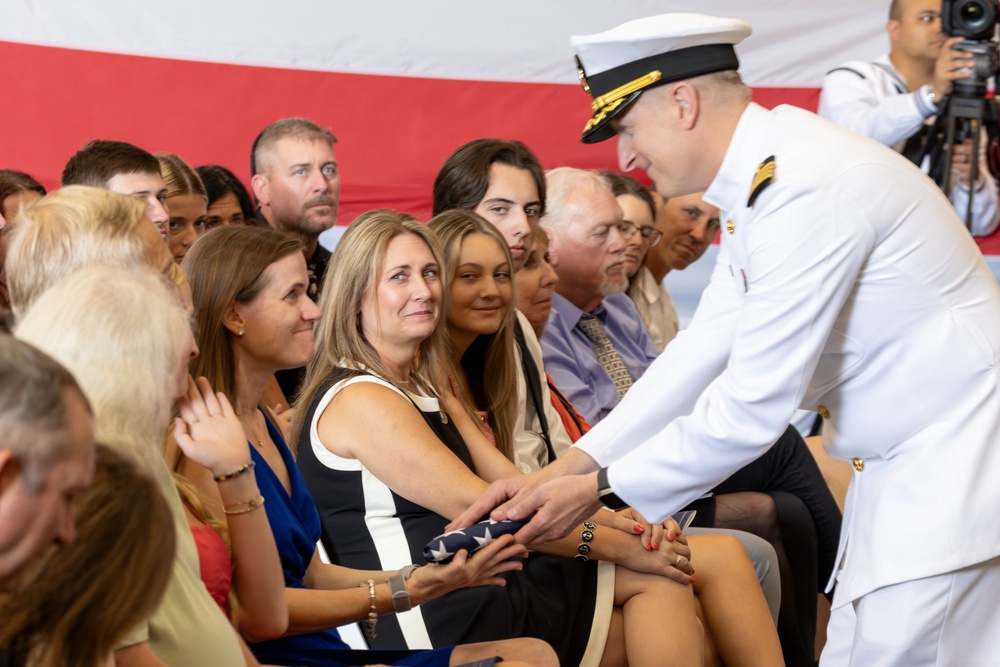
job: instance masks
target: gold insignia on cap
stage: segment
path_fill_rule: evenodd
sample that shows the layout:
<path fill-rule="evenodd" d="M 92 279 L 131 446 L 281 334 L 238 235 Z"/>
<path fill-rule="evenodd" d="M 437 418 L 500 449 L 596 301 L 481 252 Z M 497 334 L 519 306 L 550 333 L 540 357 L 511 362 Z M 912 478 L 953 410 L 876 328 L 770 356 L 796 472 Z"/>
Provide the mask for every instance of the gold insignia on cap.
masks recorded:
<path fill-rule="evenodd" d="M 592 109 L 596 111 L 630 95 L 659 81 L 662 77 L 662 73 L 658 69 L 631 81 L 605 94 L 594 99 L 592 103 Z"/>
<path fill-rule="evenodd" d="M 591 90 L 588 83 L 585 71 L 580 60 L 578 56 L 574 56 L 575 60 L 578 76 L 582 86 L 585 92 L 589 95 L 591 95 Z"/>
<path fill-rule="evenodd" d="M 775 156 L 768 157 L 758 165 L 751 185 L 751 191 L 748 199 L 747 206 L 752 208 L 758 196 L 775 180 L 775 168 L 776 170 Z"/>
<path fill-rule="evenodd" d="M 608 114 L 613 111 L 625 101 L 624 97 L 613 102 L 604 108 L 598 113 L 588 120 L 583 131 L 585 133 L 602 122 Z"/>
<path fill-rule="evenodd" d="M 729 234 L 732 235 L 735 233 L 735 227 L 734 223 L 730 220 L 727 220 L 726 225 L 726 229 Z"/>

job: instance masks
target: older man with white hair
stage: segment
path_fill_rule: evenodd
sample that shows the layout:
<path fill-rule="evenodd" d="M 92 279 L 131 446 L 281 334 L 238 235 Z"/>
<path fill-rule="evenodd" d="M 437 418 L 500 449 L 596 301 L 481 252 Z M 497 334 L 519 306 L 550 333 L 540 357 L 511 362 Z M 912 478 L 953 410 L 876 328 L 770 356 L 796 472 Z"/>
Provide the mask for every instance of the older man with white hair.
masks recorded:
<path fill-rule="evenodd" d="M 547 172 L 548 210 L 542 222 L 550 233 L 552 254 L 558 258 L 555 267 L 558 277 L 549 323 L 541 340 L 546 371 L 578 411 L 591 423 L 597 423 L 608 414 L 659 353 L 633 302 L 625 293 L 628 283 L 624 251 L 628 242 L 637 237 L 638 228 L 623 220 L 623 213 L 607 180 L 598 173 L 563 167 Z"/>

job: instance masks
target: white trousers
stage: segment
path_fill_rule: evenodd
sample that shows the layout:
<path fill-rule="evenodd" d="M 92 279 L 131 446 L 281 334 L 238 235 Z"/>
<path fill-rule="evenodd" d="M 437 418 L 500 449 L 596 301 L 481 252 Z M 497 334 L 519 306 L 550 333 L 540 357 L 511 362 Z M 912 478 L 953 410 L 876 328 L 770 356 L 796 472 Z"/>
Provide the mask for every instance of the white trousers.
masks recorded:
<path fill-rule="evenodd" d="M 928 578 L 911 581 L 879 589 L 833 611 L 828 628 L 828 638 L 819 667 L 947 667 L 1000 666 L 1000 557 L 961 570 Z"/>

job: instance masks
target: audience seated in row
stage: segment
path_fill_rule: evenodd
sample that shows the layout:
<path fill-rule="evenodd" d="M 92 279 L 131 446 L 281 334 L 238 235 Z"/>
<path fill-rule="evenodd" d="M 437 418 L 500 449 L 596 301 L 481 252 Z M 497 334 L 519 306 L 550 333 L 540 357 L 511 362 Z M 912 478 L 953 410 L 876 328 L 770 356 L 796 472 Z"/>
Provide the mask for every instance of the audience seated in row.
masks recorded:
<path fill-rule="evenodd" d="M 625 630 L 667 620 L 675 628 L 669 661 L 775 665 L 781 659 L 767 605 L 751 564 L 755 538 L 680 532 L 670 520 L 652 527 L 633 512 L 595 515 L 586 542 L 572 539 L 533 547 L 551 553 L 510 561 L 521 549 L 504 539 L 449 564 L 417 568 L 403 585 L 422 611 L 389 615 L 395 604 L 386 580 L 421 556 L 420 549 L 492 481 L 551 463 L 587 426 L 547 374 L 537 334 L 558 276 L 535 246 L 551 186 L 535 156 L 521 143 L 482 138 L 459 148 L 444 164 L 433 187 L 437 214 L 428 228 L 399 213 L 373 212 L 353 223 L 333 258 L 316 241 L 335 221 L 340 185 L 332 133 L 305 119 L 291 117 L 264 128 L 250 151 L 255 211 L 236 177 L 220 167 L 191 168 L 181 157 L 107 140 L 92 141 L 68 161 L 61 191 L 26 206 L 2 234 L 11 244 L 6 271 L 20 336 L 45 348 L 76 374 L 93 406 L 98 436 L 154 480 L 172 520 L 177 555 L 163 566 L 164 595 L 154 586 L 133 600 L 132 614 L 90 645 L 122 664 L 258 664 L 361 664 L 419 659 L 380 650 L 437 647 L 427 664 L 456 664 L 495 657 L 527 664 L 556 664 L 550 647 L 520 636 L 544 638 L 564 663 L 590 658 L 637 664 L 666 664 L 657 641 L 627 642 Z M 620 195 L 638 224 L 624 223 L 613 193 L 607 191 L 619 219 L 609 237 L 632 225 L 627 253 L 611 249 L 601 263 L 624 285 L 656 247 L 652 214 L 640 188 Z M 373 652 L 349 652 L 332 628 L 381 613 Z M 33 617 L 8 645 L 20 650 L 59 632 Z M 381 521 L 402 521 L 399 543 L 389 550 L 365 547 L 366 535 L 384 535 Z M 316 354 L 296 410 L 286 408 L 299 391 L 317 323 Z M 344 494 L 360 470 L 377 496 Z M 337 566 L 321 563 L 314 546 L 320 535 Z M 275 231 L 232 227 L 255 217 Z M 184 310 L 196 312 L 198 342 L 193 341 Z M 514 300 L 522 271 L 529 286 Z M 595 255 L 578 252 L 571 259 L 591 263 Z M 300 444 L 298 462 L 283 441 Z M 273 378 L 291 369 L 281 390 Z M 775 556 L 753 556 L 758 569 Z M 171 404 L 178 415 L 168 438 Z M 109 585 L 105 600 L 124 592 Z M 312 296 L 329 311 L 322 319 Z M 39 567 L 59 567 L 53 555 Z"/>
<path fill-rule="evenodd" d="M 441 310 L 449 281 L 433 231 L 453 214 L 439 216 L 426 227 L 408 216 L 374 211 L 353 222 L 337 247 L 319 306 L 326 312 L 317 327 L 317 352 L 309 371 L 295 430 L 299 435 L 298 464 L 320 507 L 325 545 L 332 558 L 351 566 L 370 568 L 408 561 L 494 479 L 520 473 L 488 440 L 450 389 L 446 372 L 457 373 L 444 347 L 446 331 Z M 657 549 L 644 549 L 631 520 L 599 512 L 587 552 L 575 537 L 536 546 L 523 571 L 510 575 L 505 588 L 461 591 L 423 608 L 422 618 L 401 619 L 396 641 L 428 636 L 433 643 L 454 641 L 453 637 L 489 638 L 511 632 L 545 637 L 566 664 L 576 664 L 586 652 L 622 651 L 620 635 L 608 634 L 609 604 L 640 596 L 623 608 L 625 627 L 669 616 L 678 627 L 688 627 L 673 637 L 674 659 L 681 663 L 701 653 L 701 642 L 692 606 L 688 548 L 678 539 Z M 704 536 L 698 581 L 704 582 L 700 595 L 713 630 L 722 633 L 715 641 L 732 658 L 767 663 L 773 629 L 749 559 L 740 545 L 725 536 Z M 613 592 L 602 582 L 596 562 L 586 568 L 566 556 L 586 555 L 629 564 L 617 567 Z M 663 650 L 627 643 L 623 646 L 633 664 L 663 663 Z M 751 634 L 721 618 L 753 609 L 758 626 Z M 506 244 L 494 236 L 492 265 L 510 262 Z M 366 257 L 380 258 L 374 267 L 362 260 Z M 575 599 L 560 598 L 571 590 Z"/>
<path fill-rule="evenodd" d="M 191 363 L 191 372 L 202 377 L 200 392 L 192 387 L 181 411 L 188 433 L 178 425 L 177 441 L 186 451 L 185 442 L 216 422 L 220 431 L 226 423 L 232 447 L 240 452 L 235 461 L 252 461 L 258 485 L 235 494 L 244 502 L 230 505 L 229 488 L 249 475 L 241 472 L 232 480 L 219 481 L 215 471 L 188 456 L 181 459 L 179 469 L 208 497 L 211 508 L 232 518 L 255 517 L 258 544 L 232 542 L 237 578 L 242 565 L 249 575 L 240 589 L 241 601 L 250 593 L 264 598 L 262 577 L 276 575 L 288 609 L 288 630 L 253 636 L 252 649 L 259 659 L 272 664 L 348 665 L 405 660 L 412 651 L 357 652 L 347 649 L 334 628 L 366 617 L 372 604 L 384 615 L 395 608 L 386 580 L 396 568 L 366 568 L 363 572 L 321 562 L 317 549 L 320 519 L 273 413 L 261 406 L 262 391 L 275 371 L 302 365 L 312 358 L 314 349 L 312 327 L 321 314 L 308 295 L 308 275 L 299 242 L 267 229 L 233 227 L 211 231 L 193 249 L 183 264 L 193 283 L 200 356 Z M 414 570 L 408 579 L 412 604 L 421 604 L 459 587 L 500 583 L 495 574 L 520 566 L 507 558 L 524 550 L 502 539 L 467 560 L 462 556 L 446 566 L 430 565 Z M 436 653 L 417 656 L 428 664 L 460 664 L 492 656 L 544 665 L 553 664 L 549 648 L 529 639 L 512 639 L 457 647 L 438 645 Z M 376 636 L 384 636 L 389 619 L 382 619 Z M 217 408 L 208 381 L 220 391 Z M 261 550 L 275 554 L 274 563 L 267 560 Z M 368 579 L 372 587 L 357 587 Z"/>

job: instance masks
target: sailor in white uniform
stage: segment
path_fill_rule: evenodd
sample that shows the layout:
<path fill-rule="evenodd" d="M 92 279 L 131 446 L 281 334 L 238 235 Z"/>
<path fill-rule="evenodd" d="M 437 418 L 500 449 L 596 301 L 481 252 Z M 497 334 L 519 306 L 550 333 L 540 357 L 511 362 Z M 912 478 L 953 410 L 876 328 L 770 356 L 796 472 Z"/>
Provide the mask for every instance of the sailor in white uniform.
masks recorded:
<path fill-rule="evenodd" d="M 527 540 L 555 538 L 602 504 L 615 509 L 627 504 L 658 522 L 762 453 L 787 425 L 797 407 L 814 410 L 824 417 L 824 445 L 832 455 L 853 462 L 839 558 L 840 568 L 824 665 L 996 664 L 1000 617 L 1000 289 L 948 200 L 918 168 L 897 153 L 794 107 L 766 110 L 750 101 L 750 91 L 739 81 L 734 46 L 751 32 L 743 21 L 686 14 L 668 14 L 626 23 L 605 33 L 574 38 L 582 79 L 595 102 L 582 140 L 593 143 L 617 135 L 621 169 L 643 168 L 666 197 L 705 190 L 704 199 L 723 211 L 719 262 L 690 327 L 680 333 L 611 414 L 554 464 L 526 478 L 499 482 L 455 524 L 470 523 L 494 506 L 493 518 L 524 518 L 539 510 L 518 537 Z"/>
<path fill-rule="evenodd" d="M 931 167 L 923 140 L 927 129 L 934 120 L 944 98 L 953 92 L 953 82 L 969 77 L 971 61 L 969 53 L 953 48 L 962 38 L 947 38 L 941 31 L 941 0 L 895 0 L 892 4 L 887 29 L 891 44 L 890 51 L 869 62 L 859 61 L 849 62 L 830 71 L 824 79 L 818 112 L 823 117 L 893 148 L 921 165 L 925 172 Z M 1000 197 L 996 180 L 989 172 L 986 157 L 986 135 L 983 131 L 975 187 L 969 186 L 972 139 L 956 144 L 953 162 L 954 170 L 950 198 L 961 219 L 965 219 L 970 191 L 973 197 L 969 230 L 976 236 L 990 235 L 1000 224 Z"/>

